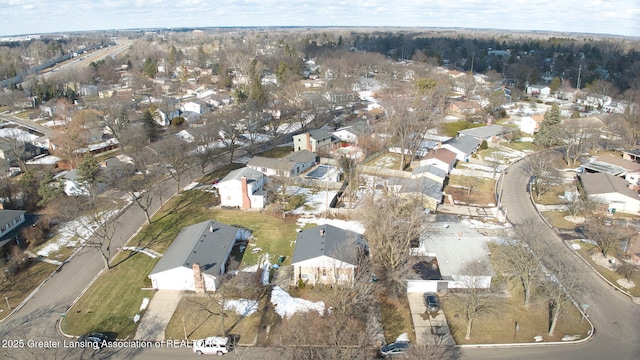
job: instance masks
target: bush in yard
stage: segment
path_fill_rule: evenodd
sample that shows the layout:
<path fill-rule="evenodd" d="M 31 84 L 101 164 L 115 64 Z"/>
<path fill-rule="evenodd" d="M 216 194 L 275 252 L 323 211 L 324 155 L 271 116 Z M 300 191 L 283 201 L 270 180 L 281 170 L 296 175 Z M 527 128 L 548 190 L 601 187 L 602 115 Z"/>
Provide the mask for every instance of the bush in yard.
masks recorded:
<path fill-rule="evenodd" d="M 33 226 L 24 228 L 21 232 L 21 235 L 27 243 L 30 250 L 46 242 L 49 237 L 49 235 L 51 228 L 51 224 L 49 219 L 45 217 L 36 222 Z"/>
<path fill-rule="evenodd" d="M 632 264 L 626 263 L 623 262 L 616 270 L 617 273 L 622 276 L 627 280 L 630 280 L 636 270 L 636 266 Z"/>

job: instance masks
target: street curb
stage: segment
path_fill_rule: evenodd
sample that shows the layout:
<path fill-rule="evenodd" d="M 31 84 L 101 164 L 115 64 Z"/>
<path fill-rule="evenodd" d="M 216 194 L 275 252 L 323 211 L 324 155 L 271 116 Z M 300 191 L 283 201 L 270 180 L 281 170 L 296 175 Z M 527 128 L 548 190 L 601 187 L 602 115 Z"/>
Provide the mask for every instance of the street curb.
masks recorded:
<path fill-rule="evenodd" d="M 65 337 L 70 338 L 74 338 L 76 337 L 65 333 L 61 328 L 62 322 L 65 318 L 64 315 L 73 307 L 100 276 L 105 271 L 102 268 L 100 271 L 89 283 L 67 308 L 64 314 L 62 314 L 60 319 L 56 323 L 56 329 L 59 334 Z"/>

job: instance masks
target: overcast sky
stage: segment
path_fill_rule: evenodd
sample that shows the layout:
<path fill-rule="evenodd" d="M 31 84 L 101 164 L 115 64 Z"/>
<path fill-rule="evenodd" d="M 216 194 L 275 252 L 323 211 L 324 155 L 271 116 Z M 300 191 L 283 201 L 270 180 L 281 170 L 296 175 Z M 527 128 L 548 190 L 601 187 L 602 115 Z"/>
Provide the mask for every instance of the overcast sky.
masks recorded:
<path fill-rule="evenodd" d="M 544 30 L 640 36 L 640 0 L 363 0 L 357 1 L 335 0 L 94 0 L 0 0 L 0 36 L 26 34 L 92 30 L 173 27 L 264 26 L 401 26 L 485 28 L 526 30 Z"/>

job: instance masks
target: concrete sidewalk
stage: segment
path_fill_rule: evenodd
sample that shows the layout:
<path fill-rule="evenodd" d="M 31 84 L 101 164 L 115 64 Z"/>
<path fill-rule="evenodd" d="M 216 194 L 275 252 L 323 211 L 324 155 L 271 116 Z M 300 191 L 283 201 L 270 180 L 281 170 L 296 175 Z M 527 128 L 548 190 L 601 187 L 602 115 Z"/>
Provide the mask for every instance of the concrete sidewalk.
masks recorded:
<path fill-rule="evenodd" d="M 155 292 L 154 296 L 150 301 L 145 313 L 142 318 L 135 335 L 135 339 L 147 341 L 160 341 L 164 340 L 165 329 L 169 322 L 181 298 L 182 293 L 178 291 L 160 290 Z"/>

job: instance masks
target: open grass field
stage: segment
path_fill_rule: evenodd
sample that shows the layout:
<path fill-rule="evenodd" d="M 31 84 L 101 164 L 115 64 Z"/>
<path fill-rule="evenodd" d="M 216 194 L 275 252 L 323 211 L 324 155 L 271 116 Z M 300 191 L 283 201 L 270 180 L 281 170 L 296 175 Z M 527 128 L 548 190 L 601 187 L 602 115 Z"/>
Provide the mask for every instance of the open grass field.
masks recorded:
<path fill-rule="evenodd" d="M 400 154 L 390 153 L 385 153 L 373 159 L 363 165 L 395 170 L 400 170 Z"/>

